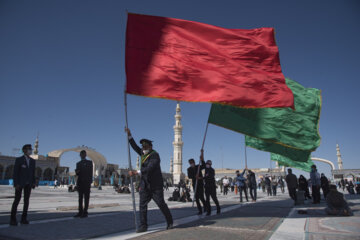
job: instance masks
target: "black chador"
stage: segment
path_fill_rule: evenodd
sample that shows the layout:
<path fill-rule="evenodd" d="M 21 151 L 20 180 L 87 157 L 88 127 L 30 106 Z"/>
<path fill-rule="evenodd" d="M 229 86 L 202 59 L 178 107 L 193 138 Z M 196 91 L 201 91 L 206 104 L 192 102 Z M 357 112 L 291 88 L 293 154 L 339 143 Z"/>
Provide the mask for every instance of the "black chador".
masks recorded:
<path fill-rule="evenodd" d="M 196 176 L 198 171 L 199 165 L 195 165 L 195 163 L 194 159 L 190 159 L 189 162 L 191 166 L 187 169 L 188 177 L 188 178 L 192 179 L 193 188 L 194 192 L 194 196 L 198 210 L 198 215 L 202 214 L 202 208 L 200 202 L 201 201 L 203 205 L 204 209 L 205 212 L 206 210 L 206 203 L 204 197 L 204 184 L 202 172 L 201 170 L 205 169 L 205 164 L 200 165 L 199 173 L 197 183 L 197 189 L 196 186 Z M 196 194 L 195 191 L 195 187 L 196 189 Z"/>
<path fill-rule="evenodd" d="M 220 206 L 217 197 L 216 193 L 215 174 L 215 170 L 211 167 L 212 163 L 209 159 L 206 163 L 205 174 L 204 178 L 205 182 L 205 191 L 207 210 L 207 215 L 211 215 L 210 196 L 216 205 L 217 209 L 217 214 L 221 213 L 220 212 Z M 204 164 L 203 161 L 202 159 L 202 164 Z"/>

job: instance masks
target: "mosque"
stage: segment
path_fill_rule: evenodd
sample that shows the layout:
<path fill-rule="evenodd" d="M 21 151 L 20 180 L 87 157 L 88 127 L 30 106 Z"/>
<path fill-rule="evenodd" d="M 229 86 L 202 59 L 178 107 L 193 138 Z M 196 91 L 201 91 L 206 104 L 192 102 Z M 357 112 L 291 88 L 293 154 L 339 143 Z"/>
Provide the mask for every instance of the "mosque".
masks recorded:
<path fill-rule="evenodd" d="M 131 182 L 127 173 L 129 169 L 123 168 L 119 168 L 120 165 L 108 163 L 105 157 L 94 149 L 83 145 L 78 147 L 55 150 L 50 152 L 44 156 L 39 154 L 39 139 L 37 136 L 34 146 L 34 151 L 31 157 L 36 160 L 35 178 L 41 183 L 48 183 L 56 179 L 71 183 L 75 183 L 75 174 L 69 171 L 69 167 L 65 166 L 61 166 L 61 156 L 67 152 L 79 152 L 85 149 L 89 159 L 93 160 L 93 167 L 94 185 L 101 185 L 108 184 L 112 185 L 116 183 L 123 184 L 127 184 Z M 175 117 L 173 149 L 173 156 L 170 160 L 170 173 L 163 172 L 163 177 L 170 185 L 179 183 L 182 180 L 188 180 L 182 171 L 183 161 L 183 149 L 182 132 L 183 128 L 181 124 L 181 111 L 180 104 L 177 102 Z M 338 143 L 336 146 L 338 169 L 335 169 L 335 165 L 329 160 L 318 158 L 312 158 L 313 161 L 318 161 L 330 164 L 332 175 L 332 181 L 338 181 L 342 178 L 360 178 L 360 169 L 343 169 L 343 164 Z M 10 184 L 16 156 L 6 156 L 0 154 L 0 184 Z M 279 167 L 276 163 L 276 168 L 264 168 L 250 169 L 255 173 L 258 178 L 268 175 L 275 176 L 286 176 L 285 167 Z M 215 169 L 217 179 L 221 179 L 225 176 L 234 176 L 236 169 L 229 169 Z M 137 160 L 136 168 L 139 169 L 139 156 Z"/>

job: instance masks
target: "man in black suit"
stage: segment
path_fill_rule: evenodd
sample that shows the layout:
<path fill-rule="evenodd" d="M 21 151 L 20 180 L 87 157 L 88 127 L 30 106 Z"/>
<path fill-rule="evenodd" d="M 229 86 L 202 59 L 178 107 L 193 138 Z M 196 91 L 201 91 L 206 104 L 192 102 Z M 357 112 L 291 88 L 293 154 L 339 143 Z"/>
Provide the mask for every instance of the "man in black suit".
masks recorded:
<path fill-rule="evenodd" d="M 195 165 L 195 163 L 194 159 L 189 159 L 189 162 L 190 166 L 187 170 L 188 176 L 188 178 L 192 179 L 192 183 L 194 192 L 194 196 L 198 210 L 198 215 L 200 215 L 203 213 L 201 205 L 199 199 L 203 204 L 204 211 L 206 211 L 206 203 L 204 197 L 204 185 L 202 171 L 205 167 L 205 163 L 199 166 L 200 165 Z M 196 180 L 197 182 L 197 188 L 196 185 Z M 195 191 L 195 187 L 196 189 L 196 194 Z M 198 175 L 198 171 L 199 169 L 199 173 Z M 200 169 L 197 168 L 201 167 L 200 168 Z"/>
<path fill-rule="evenodd" d="M 140 226 L 137 231 L 138 233 L 147 231 L 147 206 L 149 202 L 153 199 L 158 206 L 165 217 L 167 222 L 167 229 L 173 229 L 173 221 L 172 216 L 168 207 L 164 200 L 163 187 L 163 181 L 161 169 L 160 164 L 160 159 L 159 155 L 156 151 L 152 149 L 152 141 L 145 139 L 140 139 L 140 144 L 142 144 L 142 149 L 137 145 L 132 137 L 130 130 L 128 128 L 124 128 L 128 135 L 129 141 L 134 151 L 138 153 L 141 157 L 141 171 L 129 171 L 129 176 L 137 175 L 141 175 L 139 190 L 140 198 Z"/>
<path fill-rule="evenodd" d="M 77 162 L 75 172 L 78 177 L 77 180 L 77 187 L 79 195 L 79 206 L 78 208 L 79 212 L 73 217 L 79 217 L 84 218 L 88 217 L 88 210 L 90 194 L 90 189 L 93 178 L 93 165 L 92 161 L 86 159 L 86 154 L 87 156 L 85 149 L 80 152 L 81 161 Z M 83 206 L 83 198 L 84 200 L 84 209 Z"/>
<path fill-rule="evenodd" d="M 23 146 L 22 150 L 24 154 L 22 157 L 16 158 L 13 173 L 13 178 L 15 190 L 15 197 L 14 201 L 12 205 L 11 214 L 10 225 L 17 226 L 17 221 L 16 217 L 17 209 L 19 203 L 21 199 L 22 191 L 24 191 L 24 203 L 22 216 L 21 220 L 21 224 L 29 224 L 29 221 L 27 219 L 27 213 L 29 205 L 29 200 L 31 192 L 31 188 L 35 188 L 35 160 L 30 157 L 32 153 L 32 148 L 31 144 L 27 144 Z"/>
<path fill-rule="evenodd" d="M 205 192 L 206 200 L 207 216 L 211 215 L 210 195 L 216 206 L 217 210 L 217 214 L 220 214 L 220 206 L 217 197 L 215 179 L 215 171 L 212 167 L 212 161 L 207 159 L 206 163 L 205 174 L 204 178 L 205 182 Z M 202 151 L 200 157 L 202 165 L 203 163 L 204 165 L 204 160 L 203 153 Z"/>

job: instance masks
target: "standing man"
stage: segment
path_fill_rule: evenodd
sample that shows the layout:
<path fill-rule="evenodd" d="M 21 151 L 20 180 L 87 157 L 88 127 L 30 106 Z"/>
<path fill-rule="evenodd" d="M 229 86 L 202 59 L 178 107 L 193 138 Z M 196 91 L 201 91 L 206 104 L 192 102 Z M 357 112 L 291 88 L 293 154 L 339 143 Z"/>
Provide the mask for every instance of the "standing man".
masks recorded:
<path fill-rule="evenodd" d="M 134 140 L 129 129 L 125 127 L 129 140 L 129 142 L 136 153 L 137 152 L 141 157 L 141 169 L 138 171 L 129 171 L 129 176 L 137 175 L 141 175 L 139 190 L 140 198 L 140 226 L 136 233 L 147 232 L 147 211 L 148 203 L 153 199 L 165 217 L 167 222 L 167 229 L 173 229 L 173 221 L 172 216 L 168 207 L 164 200 L 163 187 L 163 181 L 161 169 L 160 164 L 160 156 L 156 151 L 152 149 L 152 141 L 145 139 L 141 139 L 140 142 L 142 148 L 139 147 Z"/>
<path fill-rule="evenodd" d="M 16 158 L 14 167 L 13 172 L 13 179 L 15 191 L 15 196 L 14 201 L 12 205 L 11 214 L 10 225 L 17 226 L 17 221 L 16 217 L 17 209 L 19 203 L 21 199 L 22 191 L 24 191 L 24 202 L 22 216 L 20 224 L 29 224 L 29 221 L 27 219 L 27 213 L 29 205 L 29 200 L 31 192 L 31 188 L 35 189 L 35 160 L 30 157 L 32 153 L 32 148 L 31 144 L 26 144 L 21 148 L 24 154 L 22 157 Z"/>
<path fill-rule="evenodd" d="M 254 172 L 250 170 L 248 170 L 248 177 L 249 185 L 250 195 L 252 199 L 253 202 L 256 202 L 257 196 L 257 186 L 256 177 Z"/>
<path fill-rule="evenodd" d="M 296 175 L 292 174 L 292 170 L 290 167 L 288 170 L 288 174 L 285 179 L 287 184 L 289 195 L 294 201 L 295 205 L 297 201 L 296 190 L 298 187 L 298 183 Z"/>
<path fill-rule="evenodd" d="M 77 162 L 75 172 L 78 177 L 77 180 L 77 187 L 79 195 L 79 206 L 78 208 L 79 212 L 73 217 L 79 217 L 84 218 L 88 217 L 88 210 L 90 194 L 90 189 L 93 177 L 93 165 L 92 161 L 86 159 L 87 154 L 85 150 L 82 150 L 80 153 L 81 161 Z M 84 200 L 84 209 L 83 206 L 83 198 Z"/>
<path fill-rule="evenodd" d="M 237 175 L 235 181 L 236 179 L 236 184 L 239 189 L 240 198 L 240 202 L 243 202 L 242 197 L 242 192 L 244 192 L 247 202 L 248 202 L 248 198 L 246 186 L 245 180 L 246 182 L 246 178 L 243 176 L 246 170 L 245 168 L 241 174 L 240 173 L 237 169 L 236 174 Z"/>
<path fill-rule="evenodd" d="M 220 214 L 220 206 L 217 197 L 215 179 L 215 170 L 211 167 L 212 165 L 212 161 L 207 159 L 206 163 L 205 174 L 204 178 L 205 182 L 205 192 L 206 200 L 207 216 L 211 215 L 210 195 L 216 205 L 217 209 L 217 214 Z M 200 158 L 203 165 L 204 161 L 203 152 L 202 150 Z"/>
<path fill-rule="evenodd" d="M 311 166 L 311 170 L 310 175 L 312 189 L 313 203 L 314 204 L 319 204 L 320 202 L 320 186 L 321 184 L 320 175 L 317 171 L 316 165 L 315 164 Z"/>
<path fill-rule="evenodd" d="M 321 173 L 321 177 L 320 180 L 321 184 L 321 188 L 323 192 L 324 195 L 324 199 L 326 199 L 326 197 L 329 191 L 329 182 L 327 178 L 324 174 L 325 173 Z"/>
<path fill-rule="evenodd" d="M 223 195 L 227 195 L 228 191 L 229 183 L 229 179 L 227 177 L 226 175 L 222 181 L 223 187 Z"/>
<path fill-rule="evenodd" d="M 206 203 L 204 197 L 204 185 L 202 171 L 205 167 L 205 164 L 200 165 L 199 175 L 197 175 L 197 170 L 198 172 L 199 165 L 195 165 L 195 163 L 194 159 L 189 159 L 189 162 L 190 166 L 187 170 L 188 176 L 192 181 L 192 184 L 194 192 L 194 196 L 198 210 L 198 215 L 200 215 L 203 213 L 201 205 L 199 200 L 201 200 L 201 201 L 203 205 L 204 211 L 206 211 Z M 196 193 L 195 192 L 196 182 L 197 180 L 197 184 Z"/>
<path fill-rule="evenodd" d="M 272 196 L 271 181 L 269 176 L 267 174 L 265 177 L 265 184 L 267 192 L 268 197 L 269 196 Z"/>

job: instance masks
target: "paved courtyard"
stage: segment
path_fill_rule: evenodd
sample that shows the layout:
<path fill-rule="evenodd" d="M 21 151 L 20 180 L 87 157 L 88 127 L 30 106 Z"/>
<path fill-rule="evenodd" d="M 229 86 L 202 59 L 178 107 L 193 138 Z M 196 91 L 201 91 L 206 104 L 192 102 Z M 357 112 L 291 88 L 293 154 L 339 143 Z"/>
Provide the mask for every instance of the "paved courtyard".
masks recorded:
<path fill-rule="evenodd" d="M 167 202 L 173 215 L 176 228 L 165 232 L 165 220 L 153 201 L 149 205 L 148 219 L 149 223 L 149 231 L 145 234 L 134 234 L 134 218 L 132 210 L 131 194 L 118 194 L 111 187 L 106 187 L 102 190 L 92 189 L 90 202 L 89 217 L 84 219 L 75 219 L 71 217 L 77 213 L 77 192 L 69 193 L 66 188 L 40 187 L 33 190 L 30 200 L 28 220 L 32 223 L 25 226 L 9 227 L 9 219 L 10 209 L 13 199 L 13 188 L 9 186 L 0 186 L 0 239 L 129 239 L 133 238 L 140 239 L 197 239 L 201 238 L 212 239 L 360 239 L 360 200 L 358 196 L 347 196 L 351 207 L 354 211 L 354 217 L 329 217 L 324 214 L 324 203 L 315 206 L 309 203 L 295 208 L 287 193 L 272 197 L 265 196 L 262 191 L 258 191 L 259 199 L 256 203 L 239 204 L 239 196 L 230 192 L 227 196 L 217 193 L 223 212 L 219 215 L 213 215 L 208 217 L 196 215 L 197 209 L 191 207 L 191 203 Z M 297 214 L 299 209 L 306 209 L 308 214 L 304 215 Z M 171 194 L 173 189 L 164 192 L 166 200 Z M 18 220 L 22 209 L 22 202 L 18 209 Z M 138 203 L 138 194 L 136 194 L 136 203 Z"/>

